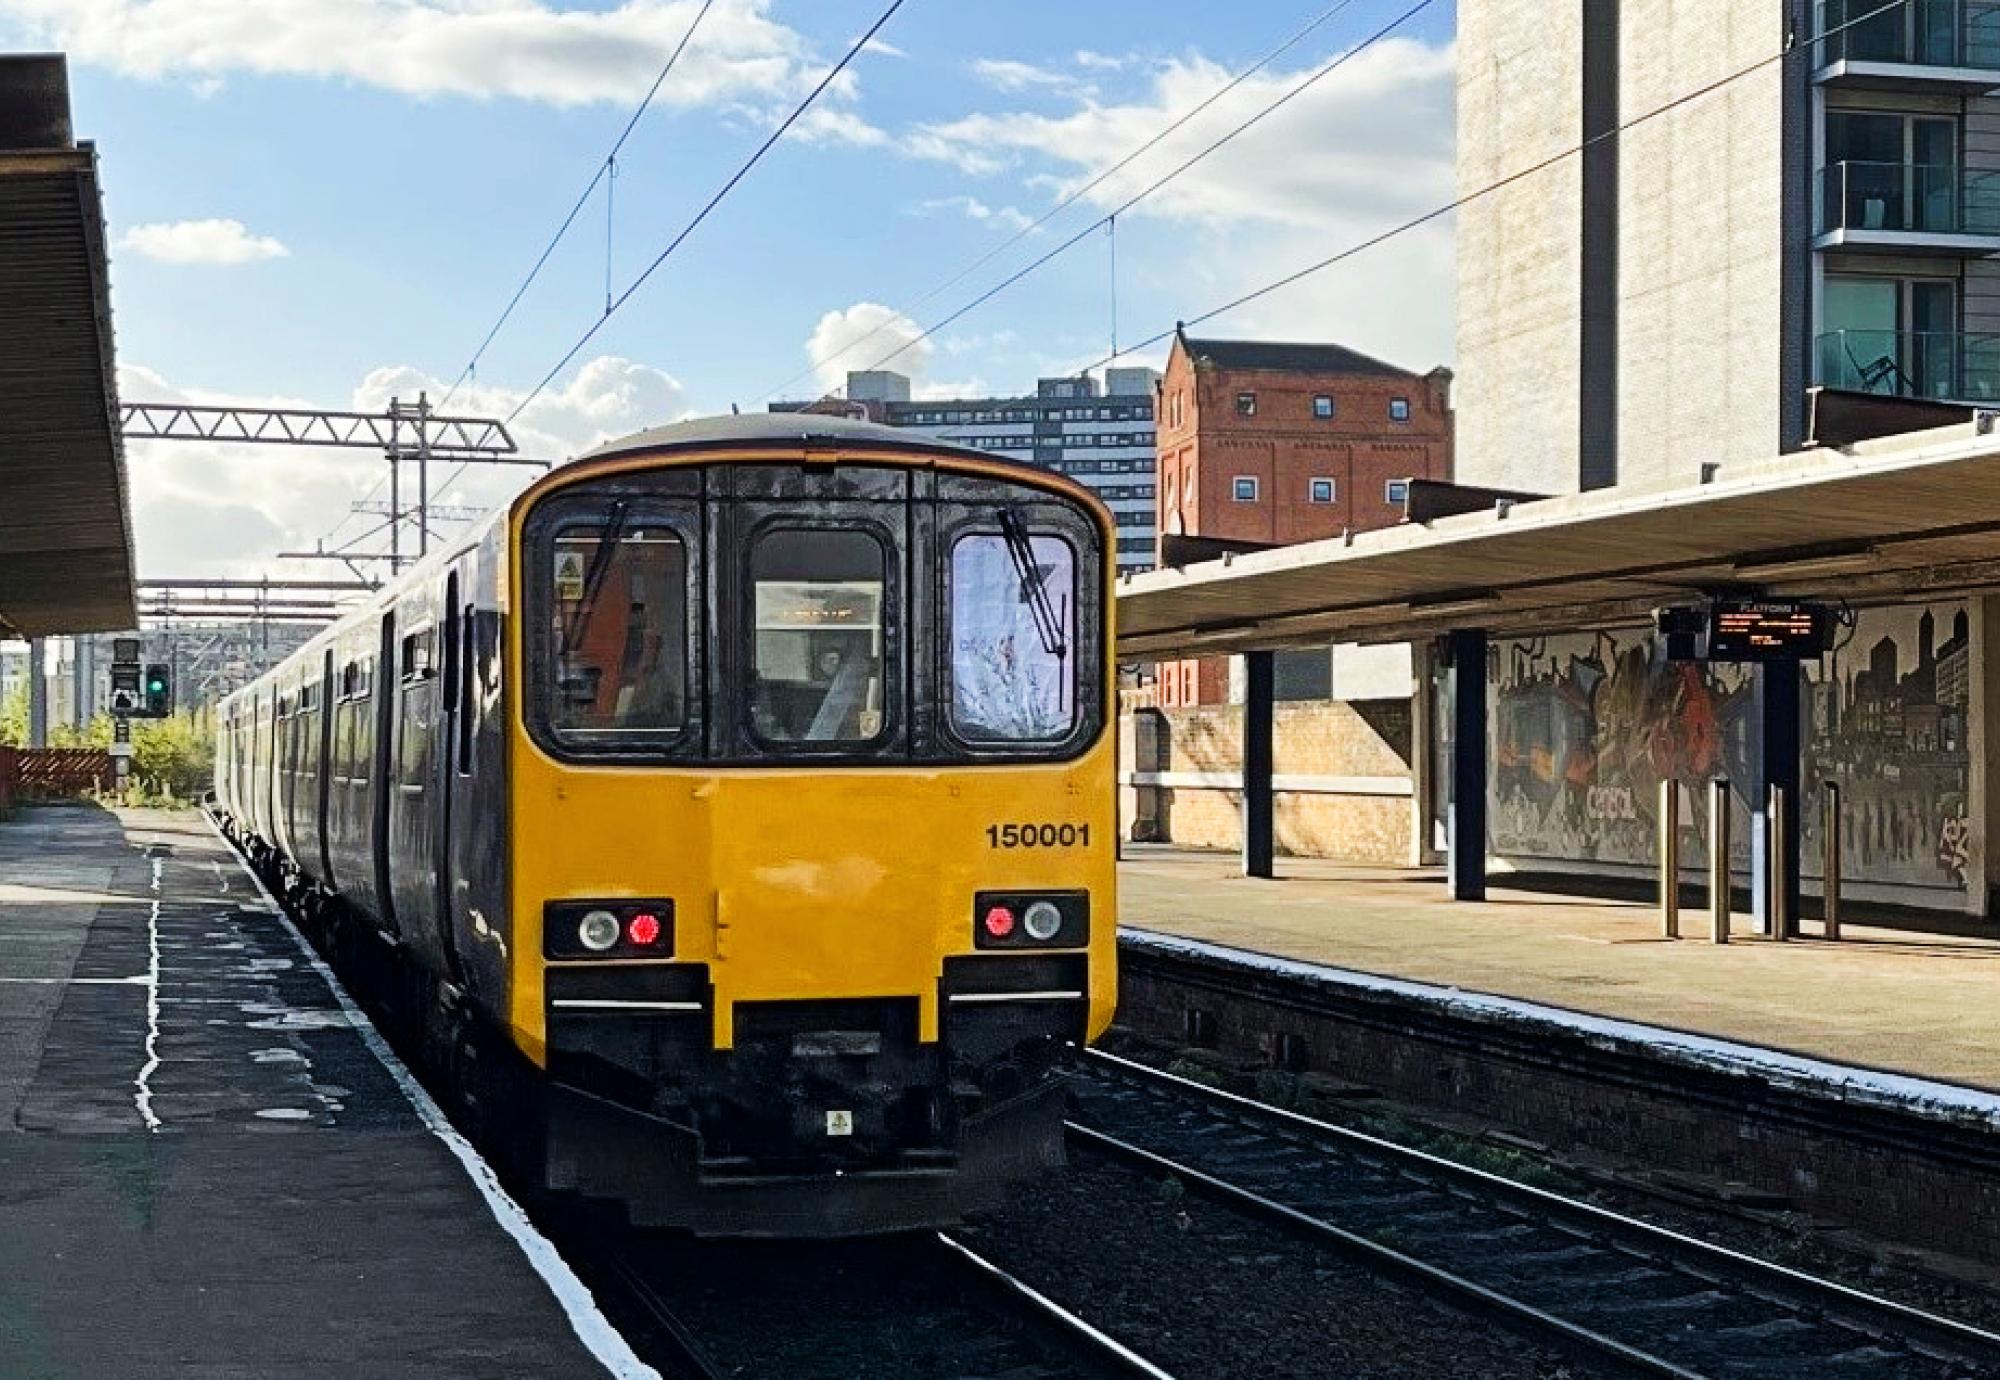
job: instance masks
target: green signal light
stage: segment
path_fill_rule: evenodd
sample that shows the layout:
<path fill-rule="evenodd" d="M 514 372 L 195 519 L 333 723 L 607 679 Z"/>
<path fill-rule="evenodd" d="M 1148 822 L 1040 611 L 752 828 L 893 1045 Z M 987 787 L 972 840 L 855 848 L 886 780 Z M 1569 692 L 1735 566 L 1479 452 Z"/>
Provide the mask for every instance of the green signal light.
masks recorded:
<path fill-rule="evenodd" d="M 165 682 L 157 679 L 148 682 L 148 690 L 155 693 L 162 692 L 165 688 Z"/>

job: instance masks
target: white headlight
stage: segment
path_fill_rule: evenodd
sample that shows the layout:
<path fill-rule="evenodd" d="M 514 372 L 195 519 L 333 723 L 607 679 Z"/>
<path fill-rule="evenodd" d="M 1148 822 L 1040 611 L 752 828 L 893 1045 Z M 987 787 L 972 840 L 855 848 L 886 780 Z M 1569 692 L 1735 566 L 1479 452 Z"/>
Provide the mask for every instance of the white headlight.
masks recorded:
<path fill-rule="evenodd" d="M 1028 906 L 1023 917 L 1023 926 L 1028 936 L 1039 942 L 1045 942 L 1055 937 L 1062 927 L 1062 916 L 1058 907 L 1050 901 L 1042 900 Z"/>
<path fill-rule="evenodd" d="M 578 923 L 577 938 L 585 948 L 595 952 L 602 952 L 610 949 L 620 940 L 621 926 L 617 916 L 607 910 L 598 909 L 587 912 Z"/>

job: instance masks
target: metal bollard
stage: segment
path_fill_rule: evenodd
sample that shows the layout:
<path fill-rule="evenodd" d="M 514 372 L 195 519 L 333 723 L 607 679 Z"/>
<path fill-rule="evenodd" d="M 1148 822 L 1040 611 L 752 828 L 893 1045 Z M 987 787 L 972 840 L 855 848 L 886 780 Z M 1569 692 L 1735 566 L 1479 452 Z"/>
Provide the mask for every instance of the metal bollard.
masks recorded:
<path fill-rule="evenodd" d="M 1728 779 L 1711 779 L 1709 807 L 1709 838 L 1710 844 L 1709 877 L 1712 943 L 1726 944 L 1730 941 L 1731 918 L 1731 885 L 1730 836 L 1731 832 L 1730 787 Z"/>
<path fill-rule="evenodd" d="M 1793 937 L 1791 916 L 1787 907 L 1788 893 L 1783 860 L 1785 856 L 1784 846 L 1790 803 L 1782 787 L 1773 784 L 1769 791 L 1767 817 L 1766 851 L 1767 865 L 1767 910 L 1771 940 L 1783 942 Z"/>
<path fill-rule="evenodd" d="M 1840 910 L 1842 877 L 1841 786 L 1836 781 L 1828 780 L 1824 784 L 1823 857 L 1823 937 L 1830 941 L 1839 941 L 1841 924 Z"/>
<path fill-rule="evenodd" d="M 1661 781 L 1659 787 L 1659 903 L 1662 934 L 1665 939 L 1678 939 L 1680 931 L 1679 912 L 1679 793 L 1677 780 L 1670 778 Z"/>

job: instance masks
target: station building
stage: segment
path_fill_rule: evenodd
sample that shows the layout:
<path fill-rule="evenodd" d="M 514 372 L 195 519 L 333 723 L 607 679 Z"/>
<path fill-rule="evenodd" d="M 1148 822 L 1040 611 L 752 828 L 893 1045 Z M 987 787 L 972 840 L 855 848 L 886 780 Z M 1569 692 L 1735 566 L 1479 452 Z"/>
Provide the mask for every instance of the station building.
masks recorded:
<path fill-rule="evenodd" d="M 1452 471 L 1451 371 L 1441 368 L 1417 374 L 1337 344 L 1191 338 L 1177 330 L 1160 386 L 1158 522 L 1163 548 L 1186 538 L 1240 550 L 1318 539 L 1400 523 L 1411 478 L 1450 479 Z M 1208 658 L 1163 664 L 1157 675 L 1158 704 L 1167 708 L 1228 703 L 1229 662 Z M 1333 657 L 1327 649 L 1290 654 L 1278 670 L 1282 698 L 1324 698 L 1332 693 Z"/>
<path fill-rule="evenodd" d="M 1678 782 L 1681 849 L 1692 877 L 1708 835 L 1707 782 L 1729 780 L 1738 884 L 1768 878 L 1765 784 L 1796 774 L 1786 822 L 1804 896 L 1817 890 L 1826 782 L 1842 787 L 1843 895 L 1921 918 L 1991 924 L 2000 872 L 2000 825 L 1987 784 L 1999 759 L 1998 534 L 1980 525 L 1971 490 L 1938 486 L 1927 459 L 1984 444 L 2000 380 L 2000 19 L 1989 4 L 1952 0 L 1890 8 L 1831 0 L 1675 0 L 1557 9 L 1529 0 L 1468 0 L 1459 10 L 1458 191 L 1470 195 L 1554 157 L 1549 166 L 1469 201 L 1458 211 L 1455 485 L 1503 498 L 1386 532 L 1235 558 L 1231 598 L 1196 596 L 1221 569 L 1192 565 L 1131 583 L 1120 625 L 1137 630 L 1148 600 L 1178 632 L 1128 640 L 1128 650 L 1279 649 L 1331 631 L 1369 641 L 1414 638 L 1417 688 L 1368 781 L 1377 792 L 1399 758 L 1407 771 L 1411 862 L 1446 851 L 1454 809 L 1474 803 L 1451 788 L 1457 728 L 1481 733 L 1486 791 L 1459 825 L 1477 829 L 1483 868 L 1616 883 L 1650 877 L 1659 842 L 1660 782 Z M 1741 663 L 1669 661 L 1650 621 L 1653 608 L 1698 603 L 1716 592 L 1814 596 L 1843 620 L 1827 655 L 1800 664 L 1794 683 Z M 1278 835 L 1303 852 L 1340 845 L 1328 832 L 1299 828 L 1309 796 L 1282 786 L 1331 774 L 1298 766 L 1304 736 L 1279 705 L 1275 726 Z M 1543 548 L 1522 566 L 1471 562 L 1487 528 L 1537 514 Z M 1471 719 L 1452 693 L 1477 651 L 1485 704 Z M 1865 478 L 1887 510 L 1844 512 L 1848 481 Z M 1636 522 L 1649 506 L 1706 528 L 1684 534 Z M 1827 406 L 1875 411 L 1857 433 L 1826 422 Z M 1253 685 L 1232 731 L 1261 734 Z M 1432 553 L 1421 566 L 1387 559 L 1405 541 Z M 1392 571 L 1357 594 L 1344 571 Z M 1759 495 L 1768 510 L 1745 522 L 1735 501 Z M 1959 418 L 1961 430 L 1893 438 Z"/>

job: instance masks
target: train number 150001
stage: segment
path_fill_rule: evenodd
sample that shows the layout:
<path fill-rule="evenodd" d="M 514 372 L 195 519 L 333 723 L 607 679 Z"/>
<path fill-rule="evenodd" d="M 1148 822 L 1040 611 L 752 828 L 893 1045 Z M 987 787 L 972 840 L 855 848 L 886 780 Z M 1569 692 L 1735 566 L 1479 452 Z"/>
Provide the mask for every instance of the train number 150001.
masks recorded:
<path fill-rule="evenodd" d="M 996 849 L 1089 847 L 1090 842 L 1090 828 L 1089 824 L 1012 823 L 987 826 L 989 846 Z"/>

